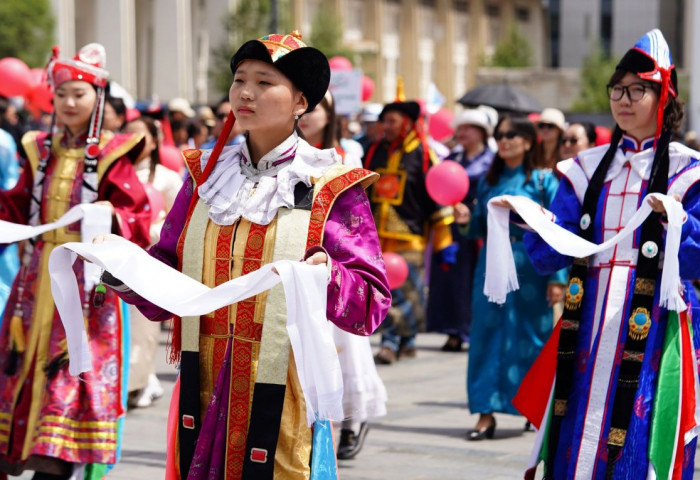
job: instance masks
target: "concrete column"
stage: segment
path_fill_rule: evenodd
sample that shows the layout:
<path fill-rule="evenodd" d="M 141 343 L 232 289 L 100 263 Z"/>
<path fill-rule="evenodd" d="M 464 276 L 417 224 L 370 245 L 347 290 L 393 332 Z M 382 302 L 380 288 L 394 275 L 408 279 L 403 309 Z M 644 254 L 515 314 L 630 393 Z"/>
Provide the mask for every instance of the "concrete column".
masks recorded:
<path fill-rule="evenodd" d="M 401 13 L 400 42 L 401 54 L 399 60 L 399 73 L 403 78 L 405 89 L 406 99 L 415 99 L 420 93 L 420 64 L 416 59 L 419 45 L 418 44 L 419 22 L 418 18 L 419 12 L 418 0 L 402 0 Z"/>
<path fill-rule="evenodd" d="M 362 57 L 362 62 L 361 66 L 365 74 L 371 77 L 375 83 L 375 91 L 373 95 L 372 101 L 379 102 L 383 100 L 384 84 L 384 64 L 382 56 L 383 46 L 382 39 L 384 8 L 384 0 L 364 0 L 362 8 L 363 12 L 363 22 L 364 26 L 363 30 L 364 44 L 371 45 L 372 49 L 370 53 Z"/>
<path fill-rule="evenodd" d="M 175 97 L 182 97 L 192 100 L 193 96 L 193 78 L 195 69 L 193 65 L 192 57 L 191 5 L 190 0 L 154 0 L 152 17 L 153 25 L 153 42 L 152 46 L 153 52 L 157 52 L 153 57 L 152 83 L 153 93 L 158 94 L 161 100 L 166 102 Z"/>
<path fill-rule="evenodd" d="M 75 0 L 52 0 L 52 7 L 54 15 L 56 19 L 57 44 L 62 55 L 70 53 L 71 57 L 76 51 L 75 37 L 76 37 L 75 11 Z M 48 59 L 49 52 L 46 54 Z"/>
<path fill-rule="evenodd" d="M 700 45 L 700 13 L 700 0 L 692 0 L 687 3 L 692 4 L 688 7 L 690 16 L 690 21 L 686 24 L 695 26 L 695 28 L 690 28 L 691 32 L 691 42 L 687 44 L 686 51 L 688 52 L 690 72 L 690 83 L 689 102 L 687 106 L 687 110 L 689 115 L 689 128 L 697 132 L 700 132 L 700 49 L 691 47 Z"/>
<path fill-rule="evenodd" d="M 469 3 L 469 23 L 470 27 L 469 34 L 469 66 L 466 80 L 468 89 L 475 87 L 476 73 L 485 52 L 488 30 L 487 18 L 485 8 L 485 0 L 476 0 Z"/>
<path fill-rule="evenodd" d="M 438 0 L 436 6 L 436 18 L 437 22 L 440 27 L 434 40 L 436 45 L 435 52 L 435 83 L 438 89 L 446 98 L 446 102 L 445 107 L 451 109 L 453 106 L 452 101 L 455 94 L 454 89 L 454 69 L 452 60 L 455 37 L 452 2 L 449 0 Z"/>

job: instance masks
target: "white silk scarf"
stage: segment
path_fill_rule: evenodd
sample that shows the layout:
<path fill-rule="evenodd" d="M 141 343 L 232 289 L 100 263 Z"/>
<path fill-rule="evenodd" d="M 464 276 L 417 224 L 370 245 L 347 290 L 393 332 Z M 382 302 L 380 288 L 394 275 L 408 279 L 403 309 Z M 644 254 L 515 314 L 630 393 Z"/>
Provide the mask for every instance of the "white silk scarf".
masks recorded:
<path fill-rule="evenodd" d="M 505 195 L 491 199 L 488 204 L 486 267 L 486 278 L 484 286 L 484 294 L 494 303 L 505 304 L 506 294 L 519 288 L 509 233 L 510 209 L 495 205 L 496 200 L 506 199 L 516 212 L 531 229 L 541 236 L 544 241 L 560 254 L 578 258 L 586 257 L 606 250 L 616 245 L 635 231 L 652 212 L 648 199 L 655 198 L 663 203 L 668 221 L 661 282 L 660 303 L 662 307 L 680 312 L 686 310 L 687 306 L 681 294 L 682 288 L 679 273 L 678 255 L 679 251 L 682 225 L 687 217 L 681 203 L 669 196 L 653 192 L 645 197 L 640 207 L 621 231 L 613 237 L 599 245 L 583 239 L 552 221 L 552 215 L 535 202 L 526 197 Z"/>
<path fill-rule="evenodd" d="M 258 270 L 220 285 L 211 289 L 150 256 L 147 252 L 131 242 L 121 239 L 100 244 L 66 243 L 52 252 L 49 263 L 53 296 L 66 332 L 71 374 L 75 375 L 92 369 L 91 358 L 76 281 L 71 267 L 77 254 L 112 274 L 144 299 L 180 317 L 205 315 L 217 309 L 251 297 L 273 287 L 281 281 L 285 290 L 287 313 L 287 328 L 297 366 L 298 375 L 307 405 L 307 421 L 310 426 L 316 419 L 343 420 L 342 397 L 343 387 L 340 366 L 331 331 L 331 324 L 326 320 L 327 270 L 325 265 L 312 266 L 302 262 L 280 261 L 265 265 Z"/>

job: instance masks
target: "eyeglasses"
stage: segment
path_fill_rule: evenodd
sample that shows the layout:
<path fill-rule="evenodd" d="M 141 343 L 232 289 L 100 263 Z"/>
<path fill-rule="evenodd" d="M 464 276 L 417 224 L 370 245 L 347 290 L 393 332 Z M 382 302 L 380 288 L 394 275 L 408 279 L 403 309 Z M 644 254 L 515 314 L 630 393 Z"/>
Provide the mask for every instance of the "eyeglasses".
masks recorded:
<path fill-rule="evenodd" d="M 508 131 L 504 132 L 499 131 L 494 134 L 494 138 L 497 140 L 500 140 L 504 138 L 509 139 L 513 139 L 518 136 L 520 136 L 519 133 L 513 130 Z"/>
<path fill-rule="evenodd" d="M 628 98 L 631 102 L 636 102 L 641 100 L 644 96 L 648 86 L 642 83 L 632 83 L 632 84 L 625 86 L 617 84 L 607 86 L 607 91 L 609 99 L 613 101 L 620 101 L 626 93 Z"/>
<path fill-rule="evenodd" d="M 220 120 L 225 120 L 227 118 L 228 114 L 229 113 L 216 113 L 216 118 L 218 118 Z"/>
<path fill-rule="evenodd" d="M 548 123 L 541 122 L 537 123 L 537 128 L 540 129 L 552 129 L 557 128 L 556 125 L 549 123 Z"/>
<path fill-rule="evenodd" d="M 566 144 L 569 143 L 572 145 L 576 145 L 578 142 L 578 138 L 576 137 L 562 137 L 561 142 L 562 144 Z"/>

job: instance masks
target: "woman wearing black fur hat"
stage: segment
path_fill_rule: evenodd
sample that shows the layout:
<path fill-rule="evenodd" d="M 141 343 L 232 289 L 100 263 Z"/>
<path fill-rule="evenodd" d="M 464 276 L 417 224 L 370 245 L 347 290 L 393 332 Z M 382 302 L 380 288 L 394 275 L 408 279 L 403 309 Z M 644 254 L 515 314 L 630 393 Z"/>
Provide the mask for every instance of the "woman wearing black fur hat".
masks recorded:
<path fill-rule="evenodd" d="M 386 315 L 391 300 L 377 235 L 364 188 L 375 180 L 376 173 L 344 166 L 334 149 L 317 150 L 297 135 L 297 118 L 314 109 L 328 88 L 330 69 L 323 53 L 305 45 L 295 33 L 288 35 L 270 35 L 244 43 L 230 61 L 233 79 L 229 94 L 232 110 L 213 150 L 188 150 L 183 153 L 190 174 L 165 222 L 159 243 L 150 249 L 151 255 L 212 287 L 259 269 L 263 265 L 284 258 L 328 265 L 327 318 L 342 329 L 360 335 L 370 335 Z M 312 432 L 296 366 L 302 362 L 291 354 L 283 290 L 277 288 L 198 318 L 175 319 L 172 359 L 181 361 L 179 396 L 174 393 L 171 408 L 176 431 L 169 446 L 169 473 L 191 479 L 307 479 L 323 455 L 315 448 L 311 466 Z M 116 285 L 124 299 L 137 305 L 150 320 L 166 320 L 172 315 Z M 224 148 L 235 119 L 247 136 L 245 143 Z M 319 466 L 329 472 L 336 468 L 331 444 L 329 462 Z"/>

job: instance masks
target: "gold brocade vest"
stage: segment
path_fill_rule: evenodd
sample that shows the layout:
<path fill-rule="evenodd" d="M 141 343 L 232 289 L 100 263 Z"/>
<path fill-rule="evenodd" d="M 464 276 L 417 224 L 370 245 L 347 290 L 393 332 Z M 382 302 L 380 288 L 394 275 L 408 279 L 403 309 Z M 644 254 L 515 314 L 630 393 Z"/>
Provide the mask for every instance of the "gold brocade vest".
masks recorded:
<path fill-rule="evenodd" d="M 310 474 L 311 431 L 306 422 L 306 408 L 286 328 L 286 306 L 283 288 L 281 283 L 271 290 L 201 317 L 182 318 L 182 361 L 196 353 L 198 359 L 197 371 L 192 373 L 199 376 L 199 413 L 180 419 L 180 431 L 198 427 L 204 419 L 222 367 L 228 363 L 230 381 L 225 400 L 227 412 L 225 467 L 225 478 L 267 478 L 266 474 L 252 473 L 250 468 L 265 468 L 266 462 L 274 478 L 308 478 Z M 256 224 L 242 218 L 227 226 L 217 225 L 208 218 L 208 207 L 199 198 L 189 217 L 178 246 L 182 272 L 208 286 L 213 287 L 256 270 L 265 264 L 284 259 L 299 261 L 310 246 L 322 245 L 324 225 L 334 201 L 340 193 L 359 183 L 367 186 L 375 180 L 376 175 L 368 171 L 338 165 L 330 168 L 322 178 L 314 180 L 312 208 L 279 209 L 277 216 L 267 225 Z M 281 418 L 275 447 L 269 448 L 256 444 L 253 438 L 259 435 L 255 400 L 263 396 L 279 395 L 277 418 Z M 201 173 L 200 150 L 185 151 L 186 164 L 196 182 Z M 180 452 L 192 447 L 184 444 L 181 435 Z M 276 427 L 262 421 L 265 431 Z M 266 408 L 273 408 L 268 397 Z M 185 412 L 181 400 L 181 416 Z"/>

